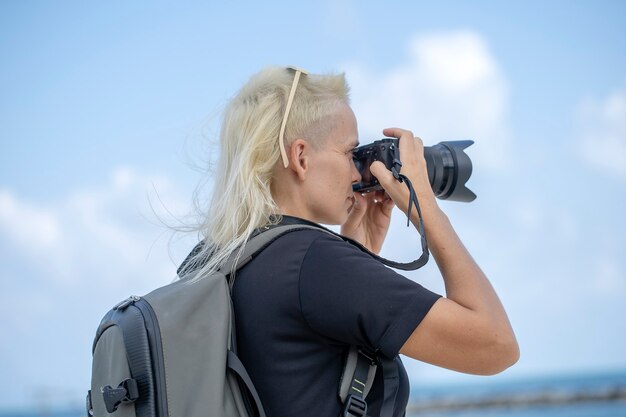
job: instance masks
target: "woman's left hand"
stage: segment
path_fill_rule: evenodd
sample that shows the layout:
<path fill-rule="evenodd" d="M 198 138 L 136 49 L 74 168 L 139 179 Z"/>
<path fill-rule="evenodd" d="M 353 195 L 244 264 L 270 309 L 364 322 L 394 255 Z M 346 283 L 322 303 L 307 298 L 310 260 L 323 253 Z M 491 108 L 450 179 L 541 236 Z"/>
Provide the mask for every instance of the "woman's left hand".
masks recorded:
<path fill-rule="evenodd" d="M 354 193 L 355 202 L 346 221 L 341 227 L 341 234 L 359 242 L 371 251 L 377 254 L 380 252 L 389 227 L 393 207 L 394 203 L 384 191 L 376 191 L 363 195 L 359 193 Z"/>

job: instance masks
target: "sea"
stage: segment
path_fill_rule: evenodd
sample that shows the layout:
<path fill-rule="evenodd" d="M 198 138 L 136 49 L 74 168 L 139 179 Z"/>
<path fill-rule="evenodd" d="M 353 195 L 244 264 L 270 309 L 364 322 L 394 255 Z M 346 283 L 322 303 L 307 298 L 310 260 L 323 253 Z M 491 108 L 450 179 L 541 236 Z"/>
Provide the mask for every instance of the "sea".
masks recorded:
<path fill-rule="evenodd" d="M 520 378 L 496 383 L 464 384 L 432 387 L 424 386 L 413 386 L 411 393 L 411 398 L 406 417 L 626 417 L 626 370 L 619 371 Z"/>
<path fill-rule="evenodd" d="M 428 386 L 414 384 L 406 417 L 626 417 L 626 370 L 621 371 L 548 376 L 513 379 L 491 383 Z M 75 399 L 72 407 L 38 405 L 32 409 L 12 410 L 0 410 L 0 417 L 82 417 L 86 415 L 85 409 L 77 405 L 82 403 L 82 399 Z"/>

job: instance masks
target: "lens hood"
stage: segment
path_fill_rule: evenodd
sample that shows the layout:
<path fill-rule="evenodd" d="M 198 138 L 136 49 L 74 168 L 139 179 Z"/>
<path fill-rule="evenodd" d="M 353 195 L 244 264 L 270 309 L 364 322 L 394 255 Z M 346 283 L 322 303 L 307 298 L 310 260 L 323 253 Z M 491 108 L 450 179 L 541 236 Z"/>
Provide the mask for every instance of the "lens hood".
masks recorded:
<path fill-rule="evenodd" d="M 464 150 L 475 142 L 471 140 L 463 140 L 459 141 L 444 141 L 431 147 L 424 147 L 424 154 L 426 161 L 429 180 L 435 196 L 443 200 L 466 202 L 471 202 L 476 198 L 476 194 L 467 188 L 465 184 L 469 179 L 472 173 L 472 164 L 471 160 Z"/>

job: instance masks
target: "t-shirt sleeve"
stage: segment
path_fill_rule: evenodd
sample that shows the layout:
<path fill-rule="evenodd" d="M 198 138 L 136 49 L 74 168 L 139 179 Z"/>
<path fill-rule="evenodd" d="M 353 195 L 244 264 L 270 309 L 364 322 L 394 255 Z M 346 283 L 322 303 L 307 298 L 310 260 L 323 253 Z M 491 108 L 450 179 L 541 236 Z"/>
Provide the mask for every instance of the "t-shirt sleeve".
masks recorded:
<path fill-rule="evenodd" d="M 440 296 L 394 271 L 352 245 L 331 236 L 320 236 L 312 242 L 302 262 L 299 281 L 300 303 L 304 318 L 314 331 L 342 343 L 363 346 L 380 351 L 388 357 L 394 357 Z"/>

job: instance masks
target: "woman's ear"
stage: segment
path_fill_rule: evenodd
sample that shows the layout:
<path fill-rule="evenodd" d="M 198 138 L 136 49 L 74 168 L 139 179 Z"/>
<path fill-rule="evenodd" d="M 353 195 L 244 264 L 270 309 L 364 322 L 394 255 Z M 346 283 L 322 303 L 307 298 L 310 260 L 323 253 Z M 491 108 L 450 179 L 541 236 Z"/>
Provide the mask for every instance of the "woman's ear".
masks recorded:
<path fill-rule="evenodd" d="M 288 153 L 289 155 L 289 166 L 288 168 L 292 170 L 301 181 L 305 180 L 309 167 L 309 161 L 311 146 L 308 142 L 303 139 L 297 139 L 292 142 Z"/>

